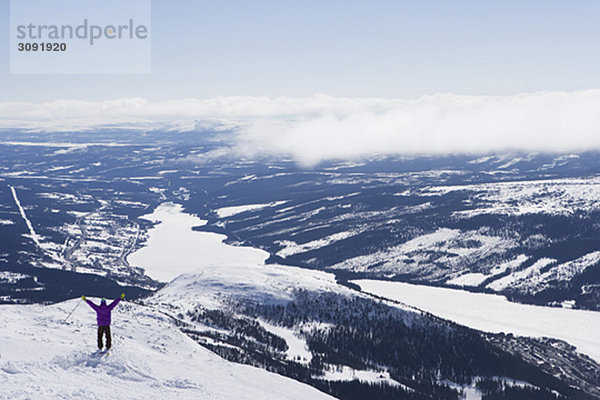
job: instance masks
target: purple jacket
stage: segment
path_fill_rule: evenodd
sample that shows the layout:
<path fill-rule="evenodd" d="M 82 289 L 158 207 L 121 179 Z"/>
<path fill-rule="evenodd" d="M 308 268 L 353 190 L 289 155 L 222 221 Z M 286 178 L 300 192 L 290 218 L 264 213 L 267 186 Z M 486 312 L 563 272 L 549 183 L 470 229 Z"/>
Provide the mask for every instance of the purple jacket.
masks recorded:
<path fill-rule="evenodd" d="M 97 305 L 90 300 L 86 300 L 87 304 L 94 309 L 97 314 L 97 322 L 98 326 L 106 326 L 110 325 L 111 321 L 111 311 L 118 303 L 122 299 L 118 298 L 108 305 L 106 303 L 99 305 Z"/>

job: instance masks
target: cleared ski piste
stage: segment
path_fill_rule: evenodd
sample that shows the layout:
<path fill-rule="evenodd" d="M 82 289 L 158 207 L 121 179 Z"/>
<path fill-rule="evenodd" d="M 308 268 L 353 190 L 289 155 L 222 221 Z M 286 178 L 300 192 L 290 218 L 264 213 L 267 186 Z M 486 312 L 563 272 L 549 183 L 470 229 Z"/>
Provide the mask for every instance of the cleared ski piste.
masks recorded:
<path fill-rule="evenodd" d="M 600 312 L 528 305 L 510 302 L 504 296 L 468 292 L 454 289 L 440 288 L 396 282 L 390 282 L 374 280 L 355 280 L 351 282 L 357 284 L 365 292 L 407 304 L 448 320 L 483 331 L 496 333 L 503 332 L 521 336 L 554 338 L 563 340 L 577 347 L 578 351 L 588 355 L 600 363 Z"/>
<path fill-rule="evenodd" d="M 159 224 L 149 230 L 148 239 L 142 248 L 129 255 L 127 259 L 131 265 L 143 267 L 147 275 L 159 281 L 168 282 L 182 274 L 198 270 L 202 267 L 213 265 L 234 264 L 262 264 L 270 256 L 267 252 L 256 248 L 233 246 L 224 243 L 225 235 L 210 232 L 192 231 L 193 227 L 206 225 L 207 221 L 183 212 L 183 206 L 169 202 L 158 206 L 153 213 L 140 217 Z"/>

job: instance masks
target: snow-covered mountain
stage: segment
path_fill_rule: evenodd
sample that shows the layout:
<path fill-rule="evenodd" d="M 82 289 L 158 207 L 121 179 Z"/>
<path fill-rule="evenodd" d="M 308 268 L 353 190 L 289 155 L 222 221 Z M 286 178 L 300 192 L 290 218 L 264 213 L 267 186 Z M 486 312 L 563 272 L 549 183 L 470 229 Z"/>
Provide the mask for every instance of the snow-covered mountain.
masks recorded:
<path fill-rule="evenodd" d="M 36 389 L 35 376 L 70 397 L 67 386 L 51 382 L 49 371 L 59 371 L 99 398 L 85 376 L 122 384 L 114 371 L 150 384 L 157 395 L 172 389 L 184 397 L 203 390 L 218 393 L 220 383 L 237 393 L 245 383 L 217 380 L 245 364 L 263 369 L 243 369 L 286 381 L 291 378 L 301 387 L 342 398 L 456 398 L 462 394 L 552 399 L 551 390 L 570 398 L 600 398 L 598 365 L 565 342 L 544 338 L 524 338 L 502 333 L 490 334 L 459 326 L 403 304 L 365 294 L 351 281 L 364 278 L 442 286 L 505 295 L 512 300 L 554 306 L 600 310 L 600 211 L 597 206 L 599 153 L 472 155 L 433 157 L 384 157 L 352 162 L 336 161 L 305 169 L 286 159 L 239 159 L 230 157 L 218 133 L 104 131 L 44 134 L 2 131 L 0 148 L 5 156 L 0 162 L 0 296 L 3 311 L 0 376 L 12 391 L 19 385 Z M 117 349 L 105 359 L 92 357 L 94 330 L 92 317 L 80 307 L 66 325 L 60 320 L 75 304 L 71 299 L 82 295 L 115 297 L 124 290 L 133 302 L 118 307 L 115 330 Z M 181 362 L 186 370 L 202 370 L 205 361 L 217 354 L 214 380 L 161 366 L 177 362 L 188 353 L 194 356 Z M 42 363 L 14 351 L 23 348 L 30 339 L 45 357 Z M 208 239 L 200 244 L 177 235 L 176 227 Z M 236 254 L 221 249 L 222 240 L 236 246 Z M 167 348 L 182 349 L 175 355 L 161 350 L 161 334 Z M 190 388 L 169 384 L 189 380 Z M 164 246 L 159 252 L 149 250 L 158 243 Z M 147 328 L 140 339 L 133 332 Z M 58 303 L 44 306 L 19 303 Z M 47 335 L 30 336 L 39 329 Z"/>
<path fill-rule="evenodd" d="M 167 316 L 151 308 L 128 302 L 118 305 L 113 314 L 113 348 L 107 356 L 96 352 L 95 313 L 84 303 L 64 322 L 66 316 L 82 301 L 78 299 L 51 305 L 0 305 L 0 399 L 146 399 L 150 398 L 177 399 L 203 398 L 218 399 L 307 399 L 325 399 L 331 397 L 311 387 L 282 376 L 257 368 L 228 362 L 193 341 L 179 330 Z"/>
<path fill-rule="evenodd" d="M 479 399 L 486 383 L 501 382 L 502 391 L 544 399 L 551 389 L 571 398 L 591 398 L 506 351 L 499 345 L 490 345 L 484 335 L 437 319 L 402 305 L 382 302 L 337 284 L 331 274 L 285 266 L 241 264 L 204 267 L 197 271 L 179 276 L 157 293 L 140 303 L 126 302 L 117 306 L 113 319 L 113 348 L 107 356 L 95 352 L 95 313 L 78 299 L 51 305 L 0 305 L 0 398 L 146 398 L 150 396 L 165 398 L 329 398 L 323 391 L 342 398 L 353 398 L 352 392 L 379 398 L 455 398 L 461 392 Z M 364 339 L 374 342 L 372 347 L 365 346 Z M 434 371 L 427 367 L 431 362 L 438 366 Z M 73 313 L 65 323 L 65 317 L 74 309 Z"/>

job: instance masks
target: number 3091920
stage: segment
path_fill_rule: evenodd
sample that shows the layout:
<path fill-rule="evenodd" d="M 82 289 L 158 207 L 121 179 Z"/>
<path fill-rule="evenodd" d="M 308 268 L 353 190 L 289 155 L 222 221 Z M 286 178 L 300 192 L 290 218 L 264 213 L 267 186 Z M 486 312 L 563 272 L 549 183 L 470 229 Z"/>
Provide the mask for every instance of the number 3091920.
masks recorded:
<path fill-rule="evenodd" d="M 18 43 L 18 51 L 31 51 L 54 52 L 64 52 L 67 48 L 66 43 L 52 43 L 48 42 L 48 43 L 43 42 L 41 43 Z"/>

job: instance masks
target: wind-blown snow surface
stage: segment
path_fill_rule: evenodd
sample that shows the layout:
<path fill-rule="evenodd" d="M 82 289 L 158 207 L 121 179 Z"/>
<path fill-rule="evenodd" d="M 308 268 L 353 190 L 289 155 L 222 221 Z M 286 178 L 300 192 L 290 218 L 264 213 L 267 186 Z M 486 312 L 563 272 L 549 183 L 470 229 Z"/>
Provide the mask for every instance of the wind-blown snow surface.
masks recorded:
<path fill-rule="evenodd" d="M 0 399 L 129 399 L 307 399 L 332 398 L 311 387 L 261 369 L 228 362 L 197 344 L 177 329 L 167 317 L 149 308 L 130 303 L 120 304 L 113 312 L 113 349 L 107 357 L 94 354 L 96 337 L 95 313 L 84 303 L 74 312 L 67 323 L 63 323 L 65 316 L 82 300 L 72 300 L 54 305 L 0 305 Z"/>
<path fill-rule="evenodd" d="M 441 317 L 482 331 L 510 333 L 521 336 L 558 338 L 576 346 L 578 351 L 588 355 L 597 361 L 600 361 L 600 312 L 528 305 L 510 302 L 502 296 L 467 292 L 458 290 L 415 285 L 405 283 L 368 280 L 356 280 L 352 282 L 360 286 L 363 291 L 407 304 Z"/>
<path fill-rule="evenodd" d="M 234 263 L 262 264 L 270 255 L 266 252 L 255 248 L 234 246 L 224 244 L 225 235 L 208 232 L 193 231 L 192 227 L 205 225 L 206 221 L 183 212 L 181 205 L 172 203 L 163 203 L 151 214 L 141 217 L 159 224 L 150 230 L 146 246 L 128 256 L 129 263 L 133 265 L 143 267 L 147 275 L 159 281 L 169 281 L 180 275 L 208 265 L 217 265 Z"/>

